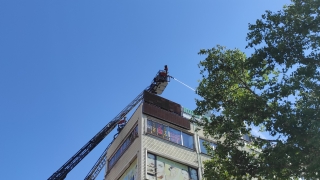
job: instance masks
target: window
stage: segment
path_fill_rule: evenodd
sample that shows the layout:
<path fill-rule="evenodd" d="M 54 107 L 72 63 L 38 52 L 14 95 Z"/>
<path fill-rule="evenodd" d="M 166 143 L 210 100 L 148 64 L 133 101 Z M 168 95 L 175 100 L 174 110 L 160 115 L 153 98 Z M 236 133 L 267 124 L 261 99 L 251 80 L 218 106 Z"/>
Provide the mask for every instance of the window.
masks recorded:
<path fill-rule="evenodd" d="M 137 159 L 135 159 L 131 164 L 128 169 L 124 172 L 118 180 L 137 180 L 138 176 L 138 166 Z"/>
<path fill-rule="evenodd" d="M 199 180 L 198 178 L 198 174 L 197 169 L 192 168 L 174 161 L 158 156 L 148 153 L 147 166 L 147 178 L 150 180 L 171 180 L 175 179 L 184 180 Z"/>
<path fill-rule="evenodd" d="M 249 135 L 247 134 L 246 134 L 242 136 L 242 139 L 248 142 L 251 142 L 252 141 Z"/>
<path fill-rule="evenodd" d="M 151 133 L 155 135 L 157 135 L 157 126 L 156 128 L 157 124 L 156 122 L 151 122 Z"/>
<path fill-rule="evenodd" d="M 190 135 L 183 132 L 182 131 L 183 146 L 185 146 L 191 149 L 194 149 L 194 141 L 193 136 Z"/>
<path fill-rule="evenodd" d="M 165 139 L 169 139 L 168 130 L 168 126 L 163 125 L 149 120 L 147 122 L 147 132 L 154 135 L 158 136 Z"/>
<path fill-rule="evenodd" d="M 175 143 L 180 144 L 181 144 L 181 131 L 179 131 L 173 128 L 169 128 L 169 140 Z"/>
<path fill-rule="evenodd" d="M 200 151 L 201 153 L 208 154 L 205 144 L 208 143 L 212 149 L 215 149 L 216 148 L 216 144 L 215 144 L 211 142 L 209 142 L 200 138 L 199 137 Z"/>
<path fill-rule="evenodd" d="M 168 140 L 169 138 L 169 132 L 168 131 L 169 127 L 168 126 L 164 126 L 164 134 L 163 138 Z"/>
<path fill-rule="evenodd" d="M 198 174 L 197 170 L 189 167 L 190 180 L 198 180 Z"/>
<path fill-rule="evenodd" d="M 178 130 L 162 124 L 149 120 L 147 120 L 147 133 L 154 135 L 163 139 L 165 139 L 175 143 L 186 147 L 192 149 L 194 149 L 194 141 L 193 136 Z"/>
<path fill-rule="evenodd" d="M 147 161 L 147 176 L 152 177 L 156 176 L 155 175 L 155 155 L 148 153 L 147 158 L 148 158 Z"/>
<path fill-rule="evenodd" d="M 147 131 L 148 133 L 152 133 L 152 121 L 149 121 L 148 119 L 147 124 Z"/>
<path fill-rule="evenodd" d="M 159 137 L 163 137 L 164 135 L 164 126 L 162 124 L 158 124 L 157 122 L 157 134 Z"/>
<path fill-rule="evenodd" d="M 133 142 L 138 136 L 138 126 L 136 126 L 130 133 L 126 140 L 122 143 L 118 149 L 114 154 L 109 160 L 109 164 L 108 169 L 111 169 L 113 166 L 121 156 Z"/>

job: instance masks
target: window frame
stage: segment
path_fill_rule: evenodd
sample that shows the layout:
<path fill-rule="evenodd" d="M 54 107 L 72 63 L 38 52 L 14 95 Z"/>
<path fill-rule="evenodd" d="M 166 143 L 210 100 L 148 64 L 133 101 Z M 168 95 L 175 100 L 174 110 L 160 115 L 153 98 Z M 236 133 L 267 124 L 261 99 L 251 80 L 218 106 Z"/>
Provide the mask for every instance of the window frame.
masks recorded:
<path fill-rule="evenodd" d="M 107 166 L 108 171 L 112 169 L 113 167 L 126 151 L 133 143 L 139 136 L 139 129 L 138 124 L 135 124 L 131 130 L 124 139 L 118 146 L 117 148 L 110 157 L 107 162 L 108 162 L 108 168 Z M 128 139 L 130 138 L 130 135 L 132 139 Z M 127 147 L 124 147 L 125 146 Z"/>
<path fill-rule="evenodd" d="M 194 180 L 195 179 L 190 179 L 192 178 L 192 174 L 191 173 L 193 169 L 195 173 L 196 171 L 196 178 L 195 180 L 200 180 L 199 177 L 199 168 L 197 167 L 192 167 L 188 165 L 177 161 L 160 155 L 160 156 L 159 155 L 152 152 L 147 152 L 147 156 L 146 157 L 148 158 L 149 154 L 150 155 L 154 157 L 153 161 L 154 167 L 154 174 L 148 173 L 148 172 L 146 169 L 145 176 L 146 174 L 146 179 L 152 179 L 148 176 L 154 177 L 155 180 L 157 180 L 157 167 L 158 157 L 160 157 L 163 159 L 170 161 L 171 161 L 180 165 L 185 166 L 187 167 L 186 171 L 188 172 L 190 180 Z M 148 162 L 148 159 L 146 159 L 146 167 Z"/>
<path fill-rule="evenodd" d="M 186 132 L 179 129 L 163 123 L 160 123 L 154 120 L 147 118 L 145 123 L 145 125 L 146 123 L 145 134 L 149 134 L 156 137 L 163 139 L 178 145 L 182 146 L 191 150 L 196 151 L 195 144 L 194 134 L 190 133 L 191 132 Z M 156 132 L 157 133 L 153 133 L 152 128 L 151 126 L 151 131 L 147 129 L 150 129 L 148 126 L 150 121 L 152 125 L 154 123 L 157 125 L 157 124 L 161 124 L 163 128 L 163 135 L 161 136 L 158 135 L 158 131 L 157 129 Z M 176 131 L 180 132 L 180 136 L 179 134 L 180 139 L 180 143 L 176 143 L 175 141 L 171 140 L 170 129 L 172 129 Z M 185 146 L 183 142 L 184 141 L 183 137 L 183 133 L 187 135 L 191 136 L 191 138 L 193 142 L 192 148 L 188 147 L 190 146 Z M 167 131 L 167 136 L 165 136 L 165 134 Z M 166 130 L 164 129 L 167 128 Z"/>
<path fill-rule="evenodd" d="M 195 144 L 194 135 L 192 135 L 188 133 L 186 133 L 182 131 L 181 133 L 182 139 L 182 144 L 183 146 L 188 148 L 191 149 L 195 149 Z M 184 141 L 183 134 L 185 134 L 191 137 L 192 141 L 192 148 L 189 147 L 184 145 Z"/>
<path fill-rule="evenodd" d="M 213 150 L 215 150 L 217 145 L 215 142 L 208 140 L 204 138 L 199 137 L 198 139 L 199 145 L 199 151 L 202 155 L 203 154 L 210 156 L 207 151 L 208 151 L 205 146 L 201 143 L 201 139 L 202 140 L 205 142 L 210 143 L 211 146 Z M 202 152 L 201 144 L 204 148 L 205 148 L 206 152 Z"/>

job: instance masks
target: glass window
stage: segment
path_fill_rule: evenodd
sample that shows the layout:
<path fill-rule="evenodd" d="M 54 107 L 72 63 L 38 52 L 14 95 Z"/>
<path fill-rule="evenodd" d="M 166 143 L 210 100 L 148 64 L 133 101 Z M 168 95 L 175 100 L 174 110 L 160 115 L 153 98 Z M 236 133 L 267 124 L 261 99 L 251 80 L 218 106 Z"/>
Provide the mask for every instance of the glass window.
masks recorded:
<path fill-rule="evenodd" d="M 148 120 L 147 121 L 147 132 L 150 133 L 152 132 L 152 121 Z"/>
<path fill-rule="evenodd" d="M 194 141 L 193 136 L 190 135 L 183 132 L 182 131 L 183 146 L 187 147 L 191 149 L 194 149 Z"/>
<path fill-rule="evenodd" d="M 246 135 L 243 135 L 243 139 L 246 141 L 251 142 L 251 139 L 248 134 L 244 134 Z"/>
<path fill-rule="evenodd" d="M 152 121 L 151 120 L 152 124 L 152 129 L 151 134 L 157 135 L 157 128 L 156 130 L 157 123 Z"/>
<path fill-rule="evenodd" d="M 162 124 L 158 124 L 157 122 L 157 135 L 161 137 L 163 137 L 164 133 L 163 125 Z"/>
<path fill-rule="evenodd" d="M 138 126 L 136 126 L 134 130 L 134 134 L 135 138 L 138 137 Z"/>
<path fill-rule="evenodd" d="M 206 154 L 208 154 L 207 150 L 205 146 L 205 143 L 209 143 L 211 148 L 214 149 L 216 148 L 216 144 L 206 141 L 202 139 L 199 139 L 200 148 L 200 152 Z"/>
<path fill-rule="evenodd" d="M 133 141 L 133 136 L 132 135 L 128 137 L 131 139 L 127 139 L 122 146 L 121 151 L 124 152 Z"/>
<path fill-rule="evenodd" d="M 179 131 L 173 128 L 169 127 L 169 140 L 178 144 L 181 144 L 181 131 Z"/>
<path fill-rule="evenodd" d="M 214 151 L 216 149 L 217 145 L 218 144 L 212 143 L 210 143 L 210 144 Z"/>
<path fill-rule="evenodd" d="M 168 167 L 165 167 L 165 163 L 166 164 L 163 159 L 164 158 L 158 157 L 157 156 L 156 165 L 156 174 L 157 180 L 160 179 L 158 180 L 168 179 L 168 177 L 166 177 L 166 169 L 168 169 Z"/>
<path fill-rule="evenodd" d="M 189 167 L 190 180 L 198 180 L 198 174 L 197 170 Z"/>
<path fill-rule="evenodd" d="M 137 159 L 135 159 L 125 171 L 118 180 L 139 180 L 137 179 L 138 177 L 138 168 Z"/>
<path fill-rule="evenodd" d="M 147 175 L 148 179 L 155 179 L 155 173 L 156 175 L 155 168 L 155 155 L 148 153 L 147 156 L 148 160 L 147 158 Z"/>
<path fill-rule="evenodd" d="M 138 126 L 136 126 L 130 133 L 125 141 L 120 145 L 118 149 L 115 153 L 109 160 L 109 164 L 108 168 L 111 169 L 113 166 L 122 155 L 132 143 L 133 143 L 134 139 L 138 137 Z"/>
<path fill-rule="evenodd" d="M 182 145 L 191 149 L 194 149 L 194 141 L 193 136 L 173 128 L 164 125 L 160 123 L 155 122 L 150 120 L 147 120 L 147 133 L 149 133 L 157 136 L 175 143 Z"/>
<path fill-rule="evenodd" d="M 122 145 L 126 147 L 130 145 L 130 142 L 128 138 L 124 143 L 124 144 Z"/>
<path fill-rule="evenodd" d="M 163 138 L 168 140 L 169 139 L 168 126 L 164 126 L 164 134 Z"/>
<path fill-rule="evenodd" d="M 199 180 L 197 170 L 186 165 L 158 156 L 148 153 L 147 166 L 147 175 L 148 179 L 153 180 Z"/>
<path fill-rule="evenodd" d="M 113 166 L 114 161 L 114 157 L 113 157 L 110 159 L 109 166 Z"/>
<path fill-rule="evenodd" d="M 207 142 L 202 139 L 199 139 L 200 147 L 200 152 L 206 154 L 207 154 L 207 150 L 206 150 L 204 142 Z"/>
<path fill-rule="evenodd" d="M 120 155 L 120 150 L 117 150 L 116 154 L 115 155 L 115 159 L 119 159 Z"/>

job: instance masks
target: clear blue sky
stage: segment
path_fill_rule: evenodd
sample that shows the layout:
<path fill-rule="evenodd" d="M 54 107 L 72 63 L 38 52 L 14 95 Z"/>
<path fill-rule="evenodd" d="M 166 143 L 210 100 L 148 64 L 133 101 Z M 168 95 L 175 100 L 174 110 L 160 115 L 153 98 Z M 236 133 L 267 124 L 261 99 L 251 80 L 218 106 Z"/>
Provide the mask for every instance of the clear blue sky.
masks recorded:
<path fill-rule="evenodd" d="M 210 48 L 218 44 L 243 50 L 246 44 L 245 38 L 248 31 L 248 23 L 252 23 L 263 14 L 265 10 L 279 10 L 288 0 L 263 1 L 259 0 L 236 0 L 232 1 L 216 0 L 174 0 L 156 1 L 152 0 L 120 1 L 109 0 L 85 1 L 64 1 L 2 0 L 0 4 L 0 148 L 0 179 L 47 179 L 114 117 L 149 84 L 157 71 L 167 64 L 171 75 L 195 88 L 200 77 L 197 65 L 203 57 L 196 55 L 201 48 Z M 173 100 L 191 109 L 195 108 L 194 92 L 173 80 L 164 92 L 163 97 Z M 83 179 L 111 140 L 113 135 L 107 138 L 94 150 L 68 175 L 67 179 Z M 97 179 L 103 179 L 104 170 L 102 171 Z"/>

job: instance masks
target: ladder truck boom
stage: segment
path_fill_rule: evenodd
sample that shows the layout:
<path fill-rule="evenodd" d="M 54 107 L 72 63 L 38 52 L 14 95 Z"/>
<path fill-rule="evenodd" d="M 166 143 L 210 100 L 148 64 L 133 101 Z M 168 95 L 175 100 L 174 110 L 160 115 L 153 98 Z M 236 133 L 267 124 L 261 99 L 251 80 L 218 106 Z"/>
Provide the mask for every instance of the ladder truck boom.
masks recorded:
<path fill-rule="evenodd" d="M 126 115 L 143 99 L 143 91 L 114 118 L 101 130 L 88 142 L 74 155 L 61 167 L 51 176 L 47 180 L 63 180 L 72 169 L 87 155 L 109 134 Z M 168 76 L 168 69 L 166 65 L 164 70 L 160 70 L 152 81 L 150 86 L 148 86 L 145 90 L 151 93 L 157 94 L 161 95 L 170 80 L 170 76 Z M 96 164 L 97 167 L 94 166 L 90 172 L 95 174 L 97 177 L 97 169 L 100 173 L 102 167 L 98 168 L 101 163 L 99 158 L 98 162 Z M 109 145 L 105 151 L 105 154 L 107 149 L 108 149 Z M 90 173 L 88 175 L 92 176 Z"/>
<path fill-rule="evenodd" d="M 107 152 L 107 151 L 112 144 L 114 142 L 112 141 L 107 147 L 99 158 L 95 164 L 84 179 L 85 180 L 95 180 L 95 179 L 99 174 L 100 172 L 106 164 L 107 158 L 106 156 Z"/>

